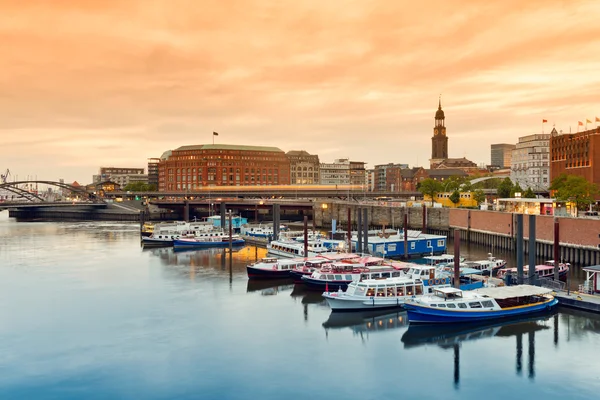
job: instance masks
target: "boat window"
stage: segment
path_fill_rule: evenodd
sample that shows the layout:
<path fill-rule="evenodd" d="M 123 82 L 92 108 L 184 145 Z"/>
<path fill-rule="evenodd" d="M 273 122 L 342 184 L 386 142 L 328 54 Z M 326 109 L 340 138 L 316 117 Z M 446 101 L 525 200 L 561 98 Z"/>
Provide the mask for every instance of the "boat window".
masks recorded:
<path fill-rule="evenodd" d="M 406 295 L 408 296 L 412 296 L 413 294 L 413 286 L 411 285 L 407 285 L 406 288 Z"/>
<path fill-rule="evenodd" d="M 442 308 L 446 308 L 446 305 L 444 304 L 438 304 L 438 307 Z"/>
<path fill-rule="evenodd" d="M 395 297 L 395 287 L 391 286 L 392 287 L 387 287 L 387 297 Z"/>
<path fill-rule="evenodd" d="M 345 275 L 345 280 L 350 280 L 351 282 L 352 278 L 352 275 Z"/>
<path fill-rule="evenodd" d="M 342 275 L 340 275 L 336 274 L 335 276 L 335 280 L 343 280 L 342 277 Z"/>
<path fill-rule="evenodd" d="M 327 275 L 327 279 L 330 280 L 334 280 L 334 275 Z"/>
<path fill-rule="evenodd" d="M 371 276 L 372 279 L 376 279 L 380 278 L 380 274 L 378 273 L 372 273 Z"/>
<path fill-rule="evenodd" d="M 404 286 L 398 286 L 397 289 L 397 296 L 404 296 L 405 294 L 404 290 Z"/>
<path fill-rule="evenodd" d="M 355 288 L 355 291 L 356 295 L 363 296 L 365 294 L 366 288 L 361 286 L 359 286 Z M 353 293 L 348 293 L 351 294 Z"/>
<path fill-rule="evenodd" d="M 452 303 L 448 303 L 447 306 L 447 308 L 456 308 L 456 305 Z"/>
<path fill-rule="evenodd" d="M 369 275 L 367 274 L 361 274 L 361 279 L 368 279 L 369 277 Z"/>
<path fill-rule="evenodd" d="M 437 307 L 437 305 L 435 304 L 431 304 L 431 307 Z"/>
<path fill-rule="evenodd" d="M 482 307 L 480 302 L 470 302 L 469 305 L 470 308 L 480 308 Z"/>
<path fill-rule="evenodd" d="M 423 293 L 423 286 L 421 285 L 416 285 L 415 288 L 415 295 L 422 295 Z"/>
<path fill-rule="evenodd" d="M 382 273 L 381 276 L 383 278 L 388 278 L 390 277 L 390 273 L 388 272 L 384 272 L 386 273 Z"/>
<path fill-rule="evenodd" d="M 394 272 L 392 273 L 392 277 L 400 277 L 400 272 L 398 271 L 396 272 Z"/>
<path fill-rule="evenodd" d="M 377 297 L 385 297 L 385 287 L 378 287 L 377 290 Z"/>
<path fill-rule="evenodd" d="M 375 289 L 373 288 L 368 288 L 366 295 L 370 297 L 374 296 L 375 294 Z"/>
<path fill-rule="evenodd" d="M 493 307 L 493 305 L 492 301 L 488 301 L 490 300 L 486 301 L 482 301 L 483 308 L 484 307 Z"/>
<path fill-rule="evenodd" d="M 457 304 L 458 308 L 466 309 L 467 307 L 468 306 L 464 303 L 459 303 Z"/>

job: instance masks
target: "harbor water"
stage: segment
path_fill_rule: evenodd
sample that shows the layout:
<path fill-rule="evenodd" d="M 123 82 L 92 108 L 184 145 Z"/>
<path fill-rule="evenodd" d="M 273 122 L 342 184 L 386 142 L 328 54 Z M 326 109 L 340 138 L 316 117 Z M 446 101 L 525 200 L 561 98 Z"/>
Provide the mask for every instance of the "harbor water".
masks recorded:
<path fill-rule="evenodd" d="M 600 362 L 595 354 L 600 348 L 600 316 L 564 309 L 540 317 L 466 329 L 461 327 L 420 329 L 409 327 L 404 312 L 332 314 L 319 293 L 309 293 L 287 281 L 265 282 L 248 281 L 245 265 L 265 256 L 267 250 L 251 246 L 235 249 L 230 258 L 227 249 L 176 252 L 171 248 L 142 249 L 137 224 L 100 222 L 17 222 L 0 211 L 0 399 L 355 399 L 503 399 L 507 398 L 590 399 L 600 391 Z M 465 246 L 461 253 L 472 260 L 485 258 L 492 249 Z M 575 269 L 574 282 L 582 275 Z M 498 252 L 498 258 L 512 257 Z"/>

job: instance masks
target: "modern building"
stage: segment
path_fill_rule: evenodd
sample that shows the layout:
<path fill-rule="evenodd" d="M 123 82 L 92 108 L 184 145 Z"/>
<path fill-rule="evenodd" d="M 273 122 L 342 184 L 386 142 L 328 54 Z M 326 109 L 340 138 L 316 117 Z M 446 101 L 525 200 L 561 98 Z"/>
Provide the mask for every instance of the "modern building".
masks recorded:
<path fill-rule="evenodd" d="M 323 185 L 357 185 L 366 186 L 365 162 L 351 161 L 348 159 L 337 159 L 332 163 L 320 163 L 320 174 L 321 178 L 320 183 Z"/>
<path fill-rule="evenodd" d="M 118 185 L 122 188 L 125 188 L 128 184 L 141 183 L 148 184 L 148 174 L 112 174 L 110 177 L 110 181 Z"/>
<path fill-rule="evenodd" d="M 513 144 L 491 144 L 491 166 L 499 168 L 510 168 L 511 164 L 512 154 L 512 150 L 514 150 L 516 146 Z"/>
<path fill-rule="evenodd" d="M 366 175 L 366 179 L 367 191 L 371 192 L 375 191 L 375 179 L 376 181 L 375 169 L 367 169 L 365 173 Z"/>
<path fill-rule="evenodd" d="M 286 155 L 290 162 L 290 183 L 294 185 L 312 185 L 320 183 L 320 164 L 318 155 L 312 155 L 303 150 L 298 151 L 295 150 L 286 152 Z"/>
<path fill-rule="evenodd" d="M 158 188 L 159 167 L 160 159 L 161 158 L 149 158 L 148 161 L 148 184 L 153 185 L 154 185 L 154 187 Z"/>
<path fill-rule="evenodd" d="M 401 191 L 401 180 L 402 182 L 401 174 L 401 170 L 408 168 L 408 164 L 399 164 L 389 163 L 387 164 L 375 165 L 374 169 L 375 175 L 375 191 Z"/>
<path fill-rule="evenodd" d="M 600 126 L 592 129 L 581 132 L 569 134 L 558 133 L 555 129 L 551 132 L 550 143 L 550 182 L 561 174 L 575 175 L 584 177 L 587 181 L 594 183 L 600 186 Z"/>
<path fill-rule="evenodd" d="M 538 190 L 542 191 L 547 190 L 550 184 L 549 147 L 550 136 L 556 132 L 554 128 L 551 134 L 534 134 L 525 136 L 519 138 L 515 148 L 512 152 L 511 167 L 511 180 L 519 185 L 524 189 L 530 188 L 535 191 Z"/>
<path fill-rule="evenodd" d="M 100 167 L 98 174 L 93 176 L 93 182 L 96 183 L 112 180 L 114 175 L 144 175 L 144 168 L 119 167 Z"/>
<path fill-rule="evenodd" d="M 275 147 L 259 146 L 217 144 L 204 144 L 184 146 L 163 153 L 159 166 L 159 191 L 191 191 L 205 186 L 290 185 L 290 162 L 283 151 Z"/>

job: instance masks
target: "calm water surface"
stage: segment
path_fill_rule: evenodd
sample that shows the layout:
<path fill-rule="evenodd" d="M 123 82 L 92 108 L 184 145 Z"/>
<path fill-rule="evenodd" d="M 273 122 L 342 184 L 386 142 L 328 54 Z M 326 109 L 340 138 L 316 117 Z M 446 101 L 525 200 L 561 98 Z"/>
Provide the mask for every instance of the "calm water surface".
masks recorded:
<path fill-rule="evenodd" d="M 175 252 L 171 249 L 142 250 L 136 224 L 108 223 L 18 223 L 0 211 L 0 399 L 332 399 L 411 399 L 576 398 L 591 398 L 600 391 L 600 317 L 563 310 L 552 316 L 503 325 L 479 327 L 470 331 L 408 329 L 405 313 L 332 315 L 318 293 L 307 293 L 285 281 L 269 283 L 248 282 L 244 265 L 265 255 L 265 250 L 246 246 L 235 253 L 231 262 L 223 250 Z M 488 249 L 470 248 L 471 257 L 484 257 Z"/>

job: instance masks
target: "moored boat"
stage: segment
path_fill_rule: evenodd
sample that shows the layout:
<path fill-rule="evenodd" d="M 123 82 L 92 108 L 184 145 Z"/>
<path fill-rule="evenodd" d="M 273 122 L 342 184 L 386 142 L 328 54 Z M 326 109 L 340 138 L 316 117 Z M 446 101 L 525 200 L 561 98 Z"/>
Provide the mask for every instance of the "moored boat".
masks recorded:
<path fill-rule="evenodd" d="M 369 260 L 362 263 L 351 263 L 337 262 L 314 271 L 311 275 L 306 275 L 301 277 L 303 283 L 308 289 L 328 292 L 330 291 L 345 290 L 351 282 L 355 281 L 371 279 L 382 279 L 394 277 L 400 277 L 402 273 L 401 269 L 386 265 L 381 265 L 381 261 L 374 261 L 380 264 L 369 264 Z M 376 258 L 372 258 L 376 260 L 383 260 Z"/>
<path fill-rule="evenodd" d="M 339 251 L 334 251 L 329 248 L 320 240 L 310 241 L 307 244 L 307 254 L 304 254 L 304 243 L 293 240 L 276 240 L 266 245 L 269 254 L 284 257 L 313 257 L 326 254 L 335 254 Z"/>
<path fill-rule="evenodd" d="M 525 315 L 551 309 L 558 303 L 558 299 L 551 295 L 551 289 L 527 285 L 491 287 L 469 291 L 464 291 L 450 287 L 435 288 L 432 294 L 410 299 L 406 302 L 405 306 L 410 323 L 455 323 L 476 322 Z"/>
<path fill-rule="evenodd" d="M 283 258 L 279 259 L 274 257 L 266 257 L 261 259 L 261 260 L 246 266 L 248 277 L 251 279 L 274 279 L 291 278 L 291 271 L 298 268 L 302 268 L 313 260 L 302 258 Z M 323 262 L 327 262 L 327 260 L 323 260 Z"/>
<path fill-rule="evenodd" d="M 464 263 L 466 267 L 474 269 L 480 270 L 483 275 L 492 275 L 494 271 L 503 268 L 506 264 L 506 260 L 498 259 L 491 254 L 493 253 L 488 253 L 488 257 L 484 260 L 472 261 L 467 261 Z"/>
<path fill-rule="evenodd" d="M 540 278 L 547 278 L 554 279 L 554 270 L 555 266 L 553 260 L 548 260 L 544 264 L 535 266 L 535 274 Z M 501 279 L 505 279 L 507 274 L 511 274 L 511 283 L 517 283 L 517 276 L 518 272 L 517 268 L 503 268 L 498 271 L 497 277 Z M 559 263 L 559 280 L 566 280 L 570 265 L 569 263 Z M 528 265 L 523 265 L 523 274 L 525 280 L 529 279 Z"/>
<path fill-rule="evenodd" d="M 173 246 L 176 248 L 199 248 L 222 247 L 227 247 L 231 244 L 233 246 L 240 246 L 245 244 L 245 241 L 237 235 L 233 235 L 231 238 L 227 235 L 223 234 L 216 235 L 204 234 L 206 235 L 181 237 L 173 240 Z"/>

